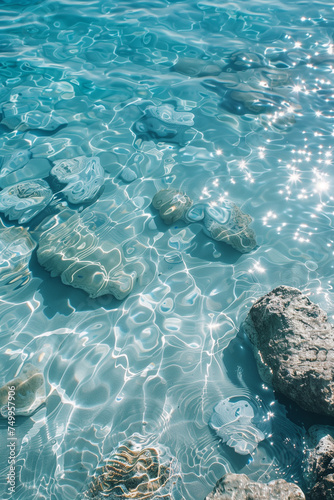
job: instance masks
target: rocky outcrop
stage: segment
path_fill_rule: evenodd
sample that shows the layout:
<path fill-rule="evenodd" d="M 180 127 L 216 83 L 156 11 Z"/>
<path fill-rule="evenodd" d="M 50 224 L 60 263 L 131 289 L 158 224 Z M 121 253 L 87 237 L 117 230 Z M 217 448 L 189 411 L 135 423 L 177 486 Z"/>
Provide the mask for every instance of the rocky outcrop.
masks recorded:
<path fill-rule="evenodd" d="M 305 479 L 309 493 L 308 500 L 334 499 L 334 427 L 315 425 L 308 430 L 306 437 L 306 456 Z"/>
<path fill-rule="evenodd" d="M 297 289 L 285 286 L 280 286 L 258 300 L 251 308 L 244 324 L 245 330 L 252 344 L 258 367 L 262 379 L 276 390 L 290 398 L 304 409 L 315 413 L 334 416 L 334 335 L 333 326 L 328 322 L 326 314 Z"/>
<path fill-rule="evenodd" d="M 311 491 L 309 497 L 308 495 L 308 500 L 334 500 L 334 474 L 329 474 L 323 478 L 318 482 L 316 484 Z"/>
<path fill-rule="evenodd" d="M 217 482 L 213 492 L 208 495 L 205 500 L 290 500 L 305 500 L 304 492 L 295 484 L 289 483 L 282 479 L 272 481 L 267 484 L 252 481 L 244 474 L 235 474 L 231 473 L 225 475 Z"/>

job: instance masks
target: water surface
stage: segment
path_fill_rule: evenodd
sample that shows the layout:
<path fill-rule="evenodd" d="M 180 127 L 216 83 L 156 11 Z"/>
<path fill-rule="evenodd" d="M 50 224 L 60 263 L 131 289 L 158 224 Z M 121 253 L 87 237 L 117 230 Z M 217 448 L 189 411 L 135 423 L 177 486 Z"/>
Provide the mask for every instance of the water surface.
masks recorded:
<path fill-rule="evenodd" d="M 62 188 L 48 176 L 54 161 L 85 156 L 98 157 L 105 172 L 104 190 L 90 204 L 69 205 L 74 212 L 97 210 L 110 218 L 110 238 L 123 245 L 124 255 L 146 268 L 128 297 L 121 302 L 107 295 L 93 299 L 53 277 L 38 264 L 35 250 L 29 265 L 30 278 L 16 287 L 5 282 L 1 288 L 0 315 L 1 342 L 0 359 L 2 384 L 12 379 L 27 362 L 38 365 L 45 377 L 47 402 L 30 417 L 17 417 L 17 485 L 14 499 L 81 499 L 96 469 L 120 443 L 138 433 L 145 442 L 166 446 L 179 463 L 182 477 L 175 498 L 202 500 L 226 471 L 245 472 L 253 479 L 266 481 L 277 478 L 300 482 L 302 428 L 292 423 L 270 389 L 262 385 L 248 344 L 239 329 L 253 301 L 279 284 L 297 286 L 328 312 L 332 312 L 333 237 L 332 232 L 334 208 L 332 163 L 333 123 L 334 8 L 331 1 L 284 0 L 273 5 L 259 0 L 239 0 L 229 3 L 210 1 L 76 1 L 2 0 L 0 7 L 0 92 L 2 105 L 0 145 L 4 158 L 20 149 L 34 161 L 24 175 L 19 168 L 1 183 L 2 189 L 24 178 L 47 180 L 55 194 Z M 170 187 L 184 191 L 194 201 L 216 202 L 222 197 L 233 201 L 252 216 L 258 245 L 251 253 L 242 254 L 205 236 L 201 223 L 164 225 L 150 204 L 155 192 Z M 214 405 L 231 396 L 249 397 L 261 406 L 274 435 L 260 443 L 252 455 L 240 456 L 220 441 L 208 424 Z M 59 193 L 55 203 L 25 225 L 38 243 L 38 225 L 43 218 L 66 209 L 66 199 Z M 0 454 L 1 498 L 9 498 L 6 482 L 7 455 Z M 127 183 L 121 173 L 129 167 L 137 179 Z M 7 421 L 0 422 L 1 440 L 7 440 Z M 19 224 L 2 217 L 7 228 Z M 32 110 L 39 111 L 28 120 L 25 114 Z"/>

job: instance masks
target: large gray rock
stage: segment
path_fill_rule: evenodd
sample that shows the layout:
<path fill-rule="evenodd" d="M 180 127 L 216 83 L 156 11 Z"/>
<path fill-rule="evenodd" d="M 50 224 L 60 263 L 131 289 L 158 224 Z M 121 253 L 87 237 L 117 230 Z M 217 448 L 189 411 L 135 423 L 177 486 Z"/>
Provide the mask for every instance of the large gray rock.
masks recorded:
<path fill-rule="evenodd" d="M 306 455 L 305 480 L 309 494 L 308 498 L 312 500 L 321 499 L 334 499 L 334 427 L 319 425 L 313 425 L 308 431 L 306 438 Z"/>
<path fill-rule="evenodd" d="M 258 300 L 251 308 L 244 324 L 245 330 L 252 344 L 260 375 L 265 382 L 300 405 L 303 409 L 316 413 L 334 416 L 334 328 L 328 321 L 325 313 L 297 289 L 285 286 L 280 286 Z"/>
<path fill-rule="evenodd" d="M 213 492 L 208 495 L 205 500 L 290 500 L 305 500 L 304 492 L 295 484 L 289 483 L 282 479 L 271 481 L 270 483 L 266 484 L 251 481 L 245 474 L 235 474 L 231 473 L 225 475 L 217 482 Z"/>
<path fill-rule="evenodd" d="M 323 478 L 318 482 L 316 484 L 311 491 L 308 497 L 308 500 L 334 500 L 334 474 L 329 474 Z"/>

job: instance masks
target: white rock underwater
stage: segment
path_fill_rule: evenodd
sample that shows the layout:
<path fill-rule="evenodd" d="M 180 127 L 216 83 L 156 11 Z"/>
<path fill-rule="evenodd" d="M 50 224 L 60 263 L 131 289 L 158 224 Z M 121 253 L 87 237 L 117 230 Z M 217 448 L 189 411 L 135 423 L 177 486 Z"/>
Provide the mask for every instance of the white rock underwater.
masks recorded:
<path fill-rule="evenodd" d="M 139 264 L 129 264 L 125 261 L 121 244 L 117 244 L 113 241 L 108 229 L 110 221 L 106 215 L 98 212 L 88 212 L 81 214 L 65 211 L 59 216 L 55 216 L 44 226 L 45 230 L 40 236 L 37 256 L 39 263 L 49 271 L 53 277 L 60 276 L 62 283 L 85 290 L 92 299 L 109 293 L 119 300 L 124 299 L 132 290 L 137 277 Z M 99 237 L 94 231 L 97 226 L 104 231 L 103 238 Z"/>
<path fill-rule="evenodd" d="M 7 418 L 11 406 L 9 400 L 12 391 L 14 393 L 15 401 L 15 415 L 20 416 L 29 416 L 40 406 L 44 403 L 46 399 L 44 377 L 32 364 L 29 363 L 23 367 L 19 374 L 19 376 L 8 382 L 0 388 L 0 412 L 2 417 Z"/>
<path fill-rule="evenodd" d="M 218 403 L 213 409 L 213 413 L 208 424 L 222 440 L 226 444 L 234 449 L 236 453 L 243 455 L 249 454 L 253 452 L 259 443 L 265 439 L 265 435 L 253 425 L 252 421 L 254 417 L 254 411 L 248 400 L 242 399 L 232 403 L 229 398 L 227 398 Z"/>
<path fill-rule="evenodd" d="M 68 184 L 62 191 L 67 200 L 71 203 L 76 204 L 93 200 L 96 196 L 104 183 L 104 171 L 98 157 L 89 157 L 81 156 L 76 158 L 60 160 L 55 161 L 51 171 L 51 175 L 55 176 L 59 182 Z"/>
<path fill-rule="evenodd" d="M 5 188 L 0 193 L 0 212 L 4 213 L 11 220 L 17 220 L 20 224 L 28 222 L 46 207 L 51 201 L 53 194 L 47 182 L 43 180 L 27 180 Z"/>
<path fill-rule="evenodd" d="M 22 227 L 6 227 L 0 222 L 0 295 L 3 296 L 9 292 L 17 289 L 27 284 L 31 279 L 31 273 L 28 267 L 32 252 L 36 246 L 36 242 L 32 238 L 26 229 Z"/>
<path fill-rule="evenodd" d="M 26 165 L 32 156 L 29 150 L 18 149 L 13 153 L 2 158 L 2 164 L 0 172 L 0 178 L 4 177 L 9 174 L 20 169 Z"/>

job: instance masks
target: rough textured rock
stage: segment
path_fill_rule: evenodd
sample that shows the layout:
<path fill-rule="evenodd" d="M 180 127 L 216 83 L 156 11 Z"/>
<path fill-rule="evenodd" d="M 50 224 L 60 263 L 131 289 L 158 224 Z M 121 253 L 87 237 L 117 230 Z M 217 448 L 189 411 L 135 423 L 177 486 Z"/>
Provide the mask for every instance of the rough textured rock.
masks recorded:
<path fill-rule="evenodd" d="M 279 286 L 258 300 L 251 308 L 244 324 L 245 330 L 252 344 L 259 371 L 263 380 L 274 388 L 300 405 L 303 409 L 316 413 L 334 416 L 334 335 L 333 326 L 328 322 L 326 314 L 297 289 L 285 286 Z"/>
<path fill-rule="evenodd" d="M 318 482 L 315 485 L 308 496 L 308 500 L 334 500 L 334 474 L 329 474 L 323 478 Z"/>
<path fill-rule="evenodd" d="M 334 498 L 334 427 L 319 425 L 313 425 L 308 431 L 306 438 L 306 466 L 304 471 L 305 479 L 309 493 L 309 500 L 320 499 Z"/>
<path fill-rule="evenodd" d="M 334 427 L 318 425 L 313 425 L 308 431 L 306 438 L 306 442 L 308 449 L 308 470 L 315 482 L 321 477 L 328 474 L 334 474 Z"/>
<path fill-rule="evenodd" d="M 305 500 L 304 494 L 298 486 L 292 483 L 289 483 L 282 479 L 276 480 L 266 484 L 251 481 L 245 474 L 235 474 L 231 473 L 223 476 L 217 483 L 212 493 L 207 496 L 205 500 Z"/>

